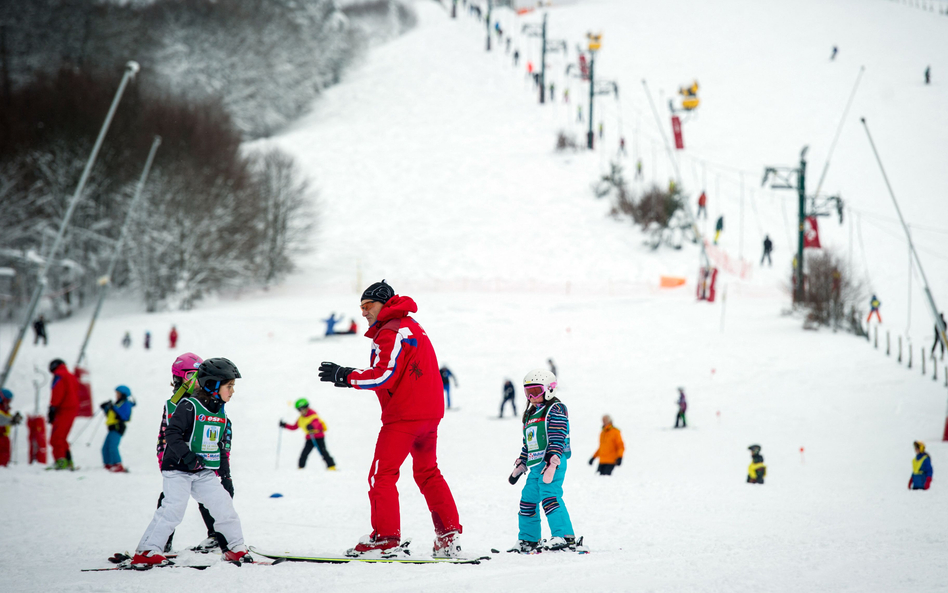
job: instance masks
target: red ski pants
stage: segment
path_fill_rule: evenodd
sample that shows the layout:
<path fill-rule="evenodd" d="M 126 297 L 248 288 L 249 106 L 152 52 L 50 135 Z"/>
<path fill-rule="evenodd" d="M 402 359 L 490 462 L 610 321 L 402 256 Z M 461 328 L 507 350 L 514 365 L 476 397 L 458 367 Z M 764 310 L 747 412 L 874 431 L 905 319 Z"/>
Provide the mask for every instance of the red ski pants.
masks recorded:
<path fill-rule="evenodd" d="M 461 531 L 457 508 L 452 494 L 437 465 L 437 432 L 440 419 L 432 420 L 402 421 L 383 425 L 378 436 L 373 463 L 368 477 L 372 527 L 375 534 L 382 537 L 400 537 L 400 514 L 398 493 L 396 485 L 399 475 L 399 469 L 410 452 L 412 458 L 412 468 L 415 481 L 426 500 L 437 535 L 450 531 Z"/>
<path fill-rule="evenodd" d="M 9 464 L 11 456 L 11 450 L 10 439 L 7 435 L 0 434 L 0 467 L 6 466 Z"/>
<path fill-rule="evenodd" d="M 69 449 L 67 439 L 78 410 L 73 409 L 71 410 L 59 410 L 54 418 L 50 440 L 54 460 L 65 458 Z"/>

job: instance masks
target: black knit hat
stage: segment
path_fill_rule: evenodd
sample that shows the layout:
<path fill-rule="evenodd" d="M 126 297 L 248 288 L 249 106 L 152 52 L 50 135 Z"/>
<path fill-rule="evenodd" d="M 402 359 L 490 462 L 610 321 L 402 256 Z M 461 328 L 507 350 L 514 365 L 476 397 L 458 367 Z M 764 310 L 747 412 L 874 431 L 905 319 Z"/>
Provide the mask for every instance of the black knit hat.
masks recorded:
<path fill-rule="evenodd" d="M 384 304 L 395 295 L 393 288 L 383 279 L 382 281 L 370 285 L 362 294 L 360 301 L 370 300 Z"/>

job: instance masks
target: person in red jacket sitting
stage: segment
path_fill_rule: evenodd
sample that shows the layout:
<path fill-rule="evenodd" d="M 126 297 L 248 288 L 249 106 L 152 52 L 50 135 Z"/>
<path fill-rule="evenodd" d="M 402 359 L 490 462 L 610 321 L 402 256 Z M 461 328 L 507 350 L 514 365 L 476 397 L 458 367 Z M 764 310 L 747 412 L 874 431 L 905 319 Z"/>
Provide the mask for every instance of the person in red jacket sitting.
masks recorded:
<path fill-rule="evenodd" d="M 48 412 L 48 420 L 52 427 L 50 442 L 55 463 L 55 470 L 74 469 L 72 457 L 67 438 L 78 411 L 79 402 L 78 398 L 79 388 L 78 381 L 74 375 L 68 371 L 66 364 L 60 359 L 54 359 L 49 366 L 49 370 L 53 375 L 51 399 Z"/>
<path fill-rule="evenodd" d="M 434 557 L 456 557 L 461 553 L 458 538 L 462 531 L 454 498 L 437 465 L 438 426 L 444 415 L 443 389 L 436 354 L 426 332 L 410 314 L 418 311 L 412 298 L 395 295 L 394 290 L 384 280 L 368 287 L 362 294 L 360 308 L 370 327 L 364 335 L 372 340 L 371 367 L 359 370 L 329 362 L 320 364 L 319 375 L 321 381 L 333 382 L 335 386 L 375 391 L 382 409 L 380 430 L 369 476 L 372 532 L 347 553 L 357 555 L 368 552 L 390 550 L 400 545 L 400 516 L 397 483 L 399 469 L 408 455 L 412 454 L 414 479 L 425 498 L 435 527 Z"/>

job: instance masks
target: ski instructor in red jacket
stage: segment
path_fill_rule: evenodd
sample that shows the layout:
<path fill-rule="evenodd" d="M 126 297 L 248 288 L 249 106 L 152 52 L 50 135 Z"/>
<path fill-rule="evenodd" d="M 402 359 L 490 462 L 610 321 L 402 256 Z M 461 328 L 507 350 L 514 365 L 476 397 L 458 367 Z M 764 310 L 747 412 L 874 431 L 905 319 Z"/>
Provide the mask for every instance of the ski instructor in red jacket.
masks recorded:
<path fill-rule="evenodd" d="M 443 389 L 436 354 L 424 330 L 410 314 L 418 310 L 412 298 L 395 295 L 394 291 L 384 280 L 368 287 L 361 296 L 362 315 L 370 325 L 365 335 L 372 340 L 371 367 L 364 369 L 356 369 L 329 362 L 320 364 L 319 376 L 322 381 L 333 382 L 335 386 L 375 391 L 380 403 L 382 422 L 368 479 L 373 532 L 364 538 L 348 553 L 356 555 L 376 550 L 383 551 L 398 547 L 401 539 L 399 501 L 396 487 L 400 467 L 410 453 L 413 460 L 413 476 L 427 503 L 435 528 L 434 557 L 458 557 L 460 553 L 458 537 L 462 531 L 454 498 L 437 465 L 437 441 L 439 424 L 444 415 Z"/>
<path fill-rule="evenodd" d="M 56 470 L 73 469 L 73 460 L 67 439 L 74 421 L 78 413 L 79 401 L 78 396 L 79 388 L 78 381 L 74 375 L 70 372 L 62 359 L 54 359 L 49 366 L 49 371 L 53 374 L 51 399 L 48 412 L 48 420 L 52 427 L 50 440 Z"/>

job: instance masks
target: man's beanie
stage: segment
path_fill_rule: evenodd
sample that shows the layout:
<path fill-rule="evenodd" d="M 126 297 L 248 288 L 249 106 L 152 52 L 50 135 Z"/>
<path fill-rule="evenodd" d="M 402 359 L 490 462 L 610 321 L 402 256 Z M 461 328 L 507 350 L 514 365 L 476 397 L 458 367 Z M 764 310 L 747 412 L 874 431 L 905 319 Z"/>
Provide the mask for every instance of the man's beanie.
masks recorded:
<path fill-rule="evenodd" d="M 370 300 L 384 304 L 395 295 L 394 290 L 384 280 L 370 285 L 362 294 L 360 301 Z"/>

